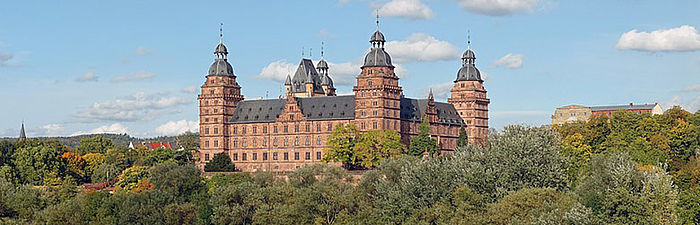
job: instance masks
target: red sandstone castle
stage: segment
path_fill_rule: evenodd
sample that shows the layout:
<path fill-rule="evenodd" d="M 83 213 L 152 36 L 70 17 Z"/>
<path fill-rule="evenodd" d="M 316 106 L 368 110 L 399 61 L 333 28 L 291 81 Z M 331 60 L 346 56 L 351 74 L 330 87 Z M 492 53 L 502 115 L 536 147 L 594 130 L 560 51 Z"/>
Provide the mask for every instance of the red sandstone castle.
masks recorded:
<path fill-rule="evenodd" d="M 303 165 L 320 162 L 326 148 L 326 141 L 337 125 L 352 123 L 361 131 L 383 129 L 394 130 L 400 133 L 403 142 L 408 145 L 411 137 L 417 135 L 420 122 L 426 118 L 431 124 L 430 134 L 444 152 L 454 150 L 461 125 L 466 128 L 470 143 L 485 144 L 488 131 L 488 100 L 479 71 L 475 66 L 475 54 L 469 47 L 462 56 L 462 66 L 458 71 L 448 103 L 435 102 L 431 92 L 427 99 L 412 99 L 404 96 L 389 55 L 384 49 L 385 39 L 378 26 L 370 39 L 371 47 L 365 58 L 352 95 L 336 96 L 328 65 L 322 56 L 316 67 L 310 59 L 302 59 L 293 77 L 288 76 L 285 85 L 285 97 L 279 99 L 245 100 L 227 57 L 227 49 L 221 41 L 214 52 L 216 58 L 209 70 L 198 98 L 200 105 L 200 168 L 218 153 L 225 152 L 241 171 L 292 171 Z"/>

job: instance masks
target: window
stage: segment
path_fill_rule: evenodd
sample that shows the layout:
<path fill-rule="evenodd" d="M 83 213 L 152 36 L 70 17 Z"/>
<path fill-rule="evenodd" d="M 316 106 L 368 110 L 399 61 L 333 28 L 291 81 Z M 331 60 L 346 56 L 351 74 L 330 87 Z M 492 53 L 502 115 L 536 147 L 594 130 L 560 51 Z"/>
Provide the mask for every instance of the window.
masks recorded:
<path fill-rule="evenodd" d="M 306 152 L 305 155 L 305 160 L 311 160 L 311 153 L 310 152 Z"/>
<path fill-rule="evenodd" d="M 289 115 L 289 120 L 294 120 L 294 115 Z"/>
<path fill-rule="evenodd" d="M 328 131 L 332 131 L 332 124 L 330 123 L 328 123 L 327 128 Z"/>
<path fill-rule="evenodd" d="M 284 130 L 285 133 L 288 133 L 288 127 L 289 126 L 285 125 L 283 130 Z"/>
<path fill-rule="evenodd" d="M 368 81 L 368 85 L 371 86 L 372 85 L 372 81 L 370 81 L 372 80 Z M 370 72 L 371 74 L 371 69 Z"/>
<path fill-rule="evenodd" d="M 233 146 L 236 147 L 238 147 L 238 141 L 236 140 L 233 141 Z"/>
<path fill-rule="evenodd" d="M 243 146 L 241 147 L 246 147 L 247 145 L 246 141 L 247 140 L 243 139 L 241 145 Z"/>
<path fill-rule="evenodd" d="M 233 134 L 237 134 L 237 127 L 233 127 Z"/>
<path fill-rule="evenodd" d="M 321 136 L 317 137 L 316 142 L 317 145 L 321 145 L 321 137 L 319 137 Z"/>
<path fill-rule="evenodd" d="M 273 160 L 278 160 L 278 153 L 277 152 L 273 152 Z"/>
<path fill-rule="evenodd" d="M 263 139 L 263 143 L 262 144 L 263 146 L 267 146 L 268 144 L 268 139 Z"/>
<path fill-rule="evenodd" d="M 283 160 L 289 160 L 289 156 L 288 152 L 284 152 L 283 156 Z"/>
<path fill-rule="evenodd" d="M 205 134 L 209 134 L 209 128 L 205 128 Z"/>
<path fill-rule="evenodd" d="M 293 106 L 289 106 L 289 110 L 293 110 Z"/>
<path fill-rule="evenodd" d="M 288 138 L 285 138 L 284 141 L 284 146 L 288 146 L 289 145 Z"/>
<path fill-rule="evenodd" d="M 218 118 L 214 118 L 214 122 L 218 122 Z"/>
<path fill-rule="evenodd" d="M 205 161 L 209 161 L 210 160 L 210 156 L 207 152 L 207 154 L 205 154 Z"/>
<path fill-rule="evenodd" d="M 365 130 L 363 129 L 365 129 L 365 124 L 363 121 L 361 124 L 361 129 Z"/>
<path fill-rule="evenodd" d="M 242 134 L 246 134 L 246 128 L 244 125 L 242 128 Z"/>
<path fill-rule="evenodd" d="M 305 127 L 305 132 L 310 132 L 310 124 L 307 123 Z"/>
<path fill-rule="evenodd" d="M 278 132 L 278 128 L 279 127 L 275 126 L 273 128 L 273 133 L 277 133 Z"/>
<path fill-rule="evenodd" d="M 252 141 L 253 147 L 257 147 L 257 139 L 253 139 Z"/>
<path fill-rule="evenodd" d="M 274 138 L 273 141 L 273 146 L 277 146 L 278 145 L 278 141 L 277 138 Z"/>
<path fill-rule="evenodd" d="M 209 122 L 209 118 L 205 118 L 205 122 Z"/>
<path fill-rule="evenodd" d="M 215 113 L 218 113 L 218 109 L 213 109 L 214 114 Z"/>
<path fill-rule="evenodd" d="M 233 160 L 236 161 L 238 160 L 238 153 L 234 153 L 233 156 Z"/>
<path fill-rule="evenodd" d="M 257 126 L 252 127 L 253 129 L 253 134 L 256 134 L 257 132 Z"/>
<path fill-rule="evenodd" d="M 373 124 L 373 129 L 377 129 L 378 125 L 376 121 L 374 121 Z"/>
<path fill-rule="evenodd" d="M 247 160 L 247 153 L 242 153 L 242 160 L 245 161 Z"/>
<path fill-rule="evenodd" d="M 294 155 L 294 160 L 299 160 L 299 152 L 295 152 Z"/>
<path fill-rule="evenodd" d="M 306 137 L 306 145 L 310 145 L 311 142 L 310 137 Z"/>
<path fill-rule="evenodd" d="M 257 153 L 252 153 L 252 160 L 257 160 Z"/>
<path fill-rule="evenodd" d="M 317 123 L 316 131 L 319 132 L 321 131 L 321 124 L 319 123 Z"/>
<path fill-rule="evenodd" d="M 295 137 L 294 144 L 296 146 L 300 145 L 299 144 L 299 137 Z"/>
<path fill-rule="evenodd" d="M 378 104 L 378 102 L 377 101 L 373 101 L 372 105 L 373 103 L 373 106 L 377 106 Z"/>
<path fill-rule="evenodd" d="M 268 159 L 268 153 L 263 153 L 263 161 L 269 160 Z"/>
<path fill-rule="evenodd" d="M 299 132 L 299 125 L 295 125 L 294 130 L 294 132 Z"/>
<path fill-rule="evenodd" d="M 265 126 L 263 128 L 263 133 L 267 133 L 268 132 L 268 128 L 269 127 Z"/>
<path fill-rule="evenodd" d="M 214 140 L 213 145 L 215 146 L 213 147 L 218 147 L 218 140 Z"/>
<path fill-rule="evenodd" d="M 205 141 L 204 145 L 206 146 L 204 147 L 209 147 L 209 141 Z"/>
<path fill-rule="evenodd" d="M 218 128 L 215 127 L 214 130 L 214 134 L 218 134 Z"/>
<path fill-rule="evenodd" d="M 316 152 L 316 158 L 317 160 L 321 160 L 321 152 Z"/>
<path fill-rule="evenodd" d="M 375 109 L 373 112 L 374 117 L 375 116 L 379 115 L 378 114 L 378 113 Z"/>

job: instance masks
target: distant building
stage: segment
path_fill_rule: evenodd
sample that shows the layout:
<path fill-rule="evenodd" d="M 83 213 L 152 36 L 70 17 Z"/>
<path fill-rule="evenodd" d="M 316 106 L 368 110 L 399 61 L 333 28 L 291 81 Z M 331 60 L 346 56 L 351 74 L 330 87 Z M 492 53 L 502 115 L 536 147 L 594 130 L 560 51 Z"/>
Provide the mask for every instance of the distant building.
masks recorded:
<path fill-rule="evenodd" d="M 592 115 L 608 116 L 612 116 L 612 113 L 618 110 L 625 110 L 630 112 L 634 112 L 638 114 L 647 113 L 654 115 L 663 113 L 663 110 L 657 103 L 651 104 L 634 105 L 632 102 L 628 105 L 597 106 L 587 107 L 589 106 L 571 105 L 557 108 L 552 116 L 552 124 L 558 125 L 570 122 L 581 121 L 588 121 Z"/>
<path fill-rule="evenodd" d="M 26 137 L 24 125 L 23 121 L 22 120 L 21 128 L 19 136 L 19 141 L 27 139 L 26 138 Z"/>

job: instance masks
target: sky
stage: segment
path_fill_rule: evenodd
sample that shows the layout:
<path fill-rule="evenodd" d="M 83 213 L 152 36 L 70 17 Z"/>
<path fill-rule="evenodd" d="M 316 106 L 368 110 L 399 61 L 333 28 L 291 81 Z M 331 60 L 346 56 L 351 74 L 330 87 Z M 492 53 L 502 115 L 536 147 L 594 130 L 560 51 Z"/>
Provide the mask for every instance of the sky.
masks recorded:
<path fill-rule="evenodd" d="M 363 57 L 370 47 L 368 40 L 376 28 L 376 13 L 380 16 L 379 28 L 387 38 L 386 50 L 392 56 L 405 96 L 426 99 L 429 88 L 433 90 L 438 101 L 445 101 L 461 63 L 459 58 L 467 46 L 468 35 L 491 102 L 489 109 L 489 126 L 498 129 L 510 124 L 540 125 L 550 123 L 554 108 L 574 104 L 591 106 L 598 105 L 658 103 L 665 109 L 677 104 L 693 113 L 700 108 L 700 31 L 700 3 L 696 0 L 655 1 L 649 0 L 599 0 L 577 1 L 551 0 L 426 0 L 184 1 L 4 1 L 0 10 L 0 137 L 18 137 L 20 125 L 24 120 L 28 136 L 65 136 L 93 133 L 125 133 L 139 137 L 171 135 L 198 130 L 198 105 L 196 97 L 214 58 L 213 51 L 219 40 L 219 23 L 223 23 L 223 40 L 229 51 L 229 59 L 246 99 L 278 98 L 286 75 L 293 72 L 302 57 L 318 60 L 322 44 L 338 94 L 350 94 Z"/>

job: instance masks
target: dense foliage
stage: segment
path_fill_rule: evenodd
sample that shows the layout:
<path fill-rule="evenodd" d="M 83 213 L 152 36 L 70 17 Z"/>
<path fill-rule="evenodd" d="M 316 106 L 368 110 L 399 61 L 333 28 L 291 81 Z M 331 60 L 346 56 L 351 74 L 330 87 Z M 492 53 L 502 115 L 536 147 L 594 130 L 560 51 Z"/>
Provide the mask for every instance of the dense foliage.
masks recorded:
<path fill-rule="evenodd" d="M 229 157 L 226 153 L 217 153 L 219 154 L 215 154 L 211 161 L 210 161 L 205 165 L 204 170 L 206 172 L 232 172 L 236 170 L 236 168 Z"/>
<path fill-rule="evenodd" d="M 350 166 L 375 168 L 360 175 L 337 166 L 318 164 L 301 168 L 283 176 L 263 172 L 218 174 L 206 179 L 190 161 L 177 160 L 175 154 L 139 149 L 129 151 L 117 146 L 102 153 L 76 154 L 71 148 L 43 141 L 9 144 L 0 142 L 0 160 L 3 171 L 0 181 L 0 223 L 19 224 L 697 224 L 700 220 L 700 166 L 697 157 L 700 113 L 691 114 L 678 109 L 671 109 L 663 115 L 639 115 L 622 112 L 615 113 L 612 118 L 595 118 L 590 121 L 550 127 L 509 126 L 498 132 L 490 132 L 488 146 L 461 146 L 452 154 L 433 157 L 415 157 L 394 143 L 396 134 L 384 131 L 372 132 L 373 138 L 364 137 L 351 126 L 342 126 L 330 146 L 336 150 L 336 158 Z M 76 186 L 82 182 L 76 176 L 86 180 L 109 179 L 119 176 L 114 193 L 88 190 Z M 37 156 L 38 161 L 30 163 L 15 159 L 26 155 Z"/>

